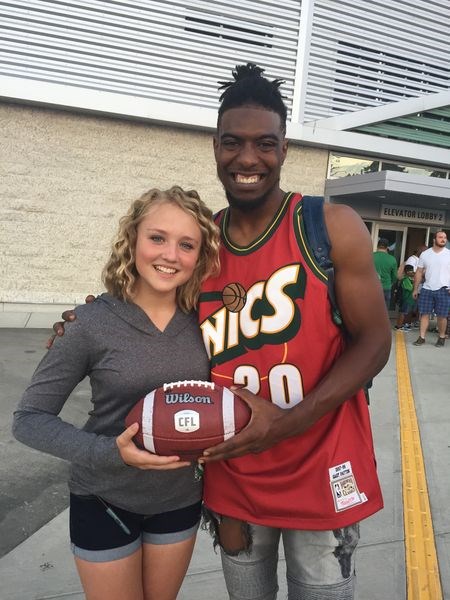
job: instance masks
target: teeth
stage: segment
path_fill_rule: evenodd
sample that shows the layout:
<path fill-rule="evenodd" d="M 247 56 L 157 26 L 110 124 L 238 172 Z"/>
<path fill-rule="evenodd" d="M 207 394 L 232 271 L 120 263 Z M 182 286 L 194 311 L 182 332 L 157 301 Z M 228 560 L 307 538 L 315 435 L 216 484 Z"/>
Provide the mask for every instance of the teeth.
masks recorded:
<path fill-rule="evenodd" d="M 156 265 L 155 268 L 157 271 L 168 274 L 174 274 L 176 273 L 176 269 L 163 266 L 159 265 Z"/>
<path fill-rule="evenodd" d="M 259 180 L 259 175 L 245 176 L 241 174 L 236 174 L 235 179 L 237 183 L 244 184 L 253 184 L 258 182 Z"/>

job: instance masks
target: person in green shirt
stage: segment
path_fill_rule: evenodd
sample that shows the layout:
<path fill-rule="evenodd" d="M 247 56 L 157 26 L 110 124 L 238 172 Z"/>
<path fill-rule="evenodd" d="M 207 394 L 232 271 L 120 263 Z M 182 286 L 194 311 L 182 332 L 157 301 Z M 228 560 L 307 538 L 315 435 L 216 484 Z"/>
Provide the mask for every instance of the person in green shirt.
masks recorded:
<path fill-rule="evenodd" d="M 396 326 L 395 324 L 395 329 L 400 329 L 406 331 L 411 330 L 411 323 L 417 307 L 417 303 L 413 296 L 414 282 L 414 269 L 412 265 L 405 265 L 403 275 L 398 284 L 399 294 L 399 302 L 398 300 L 399 311 Z"/>
<path fill-rule="evenodd" d="M 397 263 L 395 258 L 388 252 L 389 241 L 385 238 L 380 238 L 377 247 L 377 251 L 373 253 L 373 257 L 376 271 L 380 280 L 383 289 L 384 297 L 387 309 L 389 310 L 391 298 L 391 291 L 393 286 L 397 279 Z"/>

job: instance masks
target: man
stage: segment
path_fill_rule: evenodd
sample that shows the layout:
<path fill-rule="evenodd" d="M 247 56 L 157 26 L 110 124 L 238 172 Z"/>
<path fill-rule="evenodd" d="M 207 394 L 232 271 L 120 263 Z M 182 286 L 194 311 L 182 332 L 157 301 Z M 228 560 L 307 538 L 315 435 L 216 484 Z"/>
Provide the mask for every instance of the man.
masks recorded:
<path fill-rule="evenodd" d="M 380 280 L 383 291 L 386 306 L 389 311 L 391 297 L 391 293 L 392 287 L 397 280 L 397 264 L 395 258 L 388 252 L 389 242 L 386 238 L 380 238 L 377 245 L 377 251 L 373 253 L 373 258 L 376 271 Z"/>
<path fill-rule="evenodd" d="M 237 436 L 205 452 L 205 500 L 211 527 L 220 546 L 226 584 L 231 599 L 276 599 L 279 537 L 283 537 L 290 599 L 353 599 L 354 551 L 359 539 L 359 521 L 382 508 L 382 499 L 376 472 L 368 409 L 362 386 L 382 369 L 387 360 L 391 341 L 390 325 L 372 258 L 371 242 L 366 227 L 353 210 L 343 205 L 325 205 L 325 220 L 332 247 L 331 255 L 335 269 L 335 290 L 346 332 L 333 322 L 327 292 L 327 276 L 313 261 L 303 229 L 301 195 L 282 192 L 279 181 L 288 146 L 285 136 L 287 111 L 279 91 L 280 80 L 270 82 L 254 64 L 235 67 L 234 81 L 224 85 L 214 144 L 217 171 L 230 206 L 217 217 L 222 232 L 221 275 L 205 282 L 199 305 L 200 328 L 211 359 L 211 379 L 222 385 L 233 386 L 252 409 L 251 423 Z M 239 297 L 232 304 L 222 291 L 236 289 Z"/>
<path fill-rule="evenodd" d="M 222 562 L 230 598 L 275 598 L 277 589 L 276 571 L 279 536 L 283 537 L 288 573 L 289 598 L 353 598 L 353 552 L 358 539 L 358 522 L 383 506 L 375 472 L 366 400 L 360 387 L 382 369 L 389 355 L 391 332 L 381 290 L 373 264 L 370 238 L 361 219 L 347 206 L 326 204 L 325 219 L 332 247 L 336 293 L 349 341 L 331 319 L 324 276 L 313 262 L 304 239 L 301 218 L 301 195 L 283 193 L 279 186 L 280 172 L 288 150 L 285 136 L 286 110 L 278 90 L 279 81 L 269 82 L 255 65 L 237 67 L 221 99 L 214 148 L 218 175 L 224 187 L 229 206 L 217 219 L 222 231 L 221 275 L 205 282 L 198 313 L 205 343 L 211 357 L 212 379 L 221 384 L 244 386 L 238 392 L 248 403 L 253 411 L 251 423 L 242 433 L 205 453 L 205 501 L 222 550 Z M 235 282 L 247 292 L 244 306 L 237 312 L 228 311 L 220 290 Z"/>
<path fill-rule="evenodd" d="M 428 328 L 430 313 L 435 312 L 437 319 L 438 332 L 439 336 L 434 346 L 438 348 L 443 347 L 445 343 L 447 320 L 450 308 L 450 251 L 446 246 L 448 237 L 444 231 L 437 231 L 433 237 L 433 246 L 421 253 L 415 275 L 413 297 L 418 299 L 418 307 L 420 318 L 420 335 L 413 344 L 418 347 L 425 343 L 425 336 Z M 419 295 L 419 287 L 424 277 L 424 281 Z"/>

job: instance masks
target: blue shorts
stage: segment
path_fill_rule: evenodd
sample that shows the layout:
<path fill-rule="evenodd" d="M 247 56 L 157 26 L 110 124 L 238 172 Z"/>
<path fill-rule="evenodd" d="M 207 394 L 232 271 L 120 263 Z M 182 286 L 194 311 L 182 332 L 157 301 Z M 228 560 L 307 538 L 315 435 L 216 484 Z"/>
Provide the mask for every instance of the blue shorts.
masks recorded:
<path fill-rule="evenodd" d="M 439 317 L 447 317 L 450 309 L 450 295 L 447 287 L 443 287 L 437 290 L 429 290 L 422 287 L 418 299 L 418 309 L 420 314 L 430 314 L 433 312 Z"/>
<path fill-rule="evenodd" d="M 123 558 L 132 554 L 141 547 L 142 543 L 157 544 L 171 544 L 186 540 L 195 535 L 199 525 L 201 509 L 201 502 L 175 510 L 150 516 L 134 513 L 114 506 L 92 495 L 83 496 L 70 494 L 70 535 L 72 552 L 77 557 L 90 562 L 107 562 Z M 107 511 L 108 507 L 118 517 L 124 528 Z"/>

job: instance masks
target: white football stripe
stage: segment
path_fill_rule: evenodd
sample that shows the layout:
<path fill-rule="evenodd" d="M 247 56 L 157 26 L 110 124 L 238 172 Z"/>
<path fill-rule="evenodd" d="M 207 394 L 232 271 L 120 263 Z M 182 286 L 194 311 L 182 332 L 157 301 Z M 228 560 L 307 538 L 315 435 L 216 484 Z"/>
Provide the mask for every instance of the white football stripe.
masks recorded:
<path fill-rule="evenodd" d="M 223 388 L 222 407 L 223 418 L 224 436 L 224 440 L 225 440 L 233 436 L 235 431 L 235 425 L 234 402 L 234 395 L 228 388 Z"/>
<path fill-rule="evenodd" d="M 144 446 L 149 452 L 156 453 L 154 444 L 153 431 L 153 416 L 154 398 L 155 392 L 154 390 L 145 396 L 143 404 L 142 421 L 142 429 Z"/>

